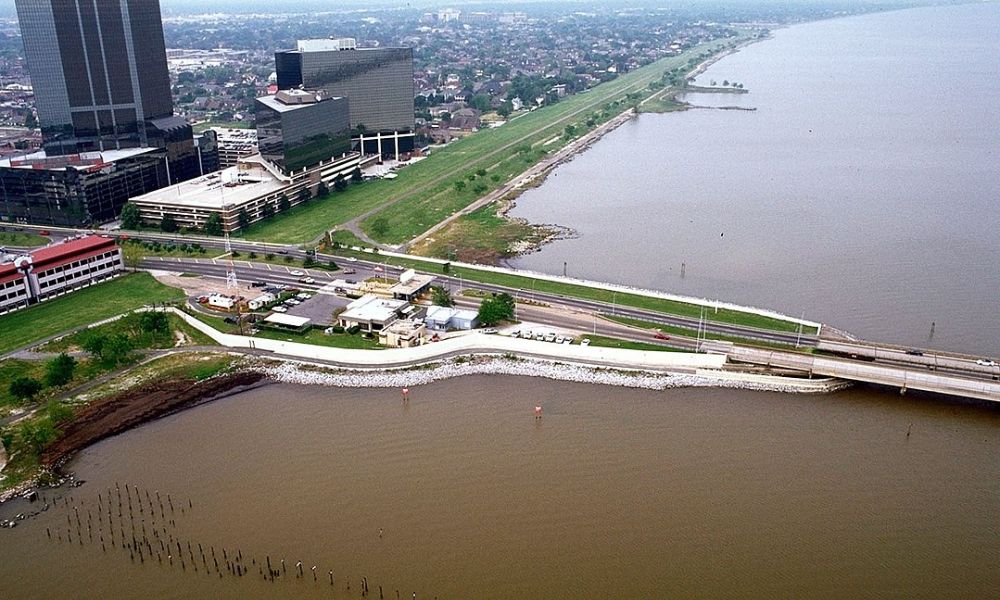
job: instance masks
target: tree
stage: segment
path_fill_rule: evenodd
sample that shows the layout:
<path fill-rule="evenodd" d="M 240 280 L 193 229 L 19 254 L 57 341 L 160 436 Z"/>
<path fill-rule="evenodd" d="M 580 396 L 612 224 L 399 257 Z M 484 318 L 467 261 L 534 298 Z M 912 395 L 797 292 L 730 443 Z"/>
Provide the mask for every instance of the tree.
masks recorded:
<path fill-rule="evenodd" d="M 84 340 L 82 346 L 83 350 L 96 357 L 101 357 L 105 345 L 107 342 L 107 336 L 102 334 L 93 334 Z"/>
<path fill-rule="evenodd" d="M 346 190 L 349 184 L 347 178 L 343 177 L 337 177 L 334 182 L 334 189 L 338 192 L 342 192 Z"/>
<path fill-rule="evenodd" d="M 103 346 L 101 354 L 101 359 L 111 364 L 116 365 L 127 360 L 133 349 L 133 344 L 127 335 L 119 333 L 109 337 Z"/>
<path fill-rule="evenodd" d="M 278 211 L 284 212 L 288 210 L 291 206 L 289 198 L 285 194 L 281 194 L 278 199 Z"/>
<path fill-rule="evenodd" d="M 298 193 L 298 199 L 300 203 L 306 203 L 312 199 L 312 194 L 308 187 L 303 187 L 305 188 L 300 189 Z"/>
<path fill-rule="evenodd" d="M 275 216 L 275 209 L 273 204 L 268 202 L 263 205 L 262 213 L 263 219 L 268 220 Z"/>
<path fill-rule="evenodd" d="M 72 380 L 76 366 L 76 359 L 65 353 L 61 354 L 47 362 L 45 378 L 46 384 L 51 387 L 58 387 L 67 384 Z"/>
<path fill-rule="evenodd" d="M 8 390 L 11 396 L 20 401 L 28 401 L 34 398 L 43 388 L 43 384 L 38 380 L 28 377 L 20 377 L 13 380 L 9 385 Z"/>
<path fill-rule="evenodd" d="M 249 216 L 247 212 L 244 208 L 241 208 L 238 213 L 238 223 L 240 230 L 245 230 L 250 224 L 250 220 Z"/>
<path fill-rule="evenodd" d="M 140 228 L 142 224 L 139 208 L 134 203 L 128 202 L 123 207 L 120 217 L 121 227 L 128 230 L 136 230 Z"/>
<path fill-rule="evenodd" d="M 449 274 L 451 270 L 451 262 L 447 262 L 442 265 L 442 273 L 445 274 Z"/>
<path fill-rule="evenodd" d="M 329 195 L 329 189 L 326 183 L 321 181 L 317 186 L 316 191 L 316 195 L 321 198 Z"/>
<path fill-rule="evenodd" d="M 35 452 L 39 452 L 54 439 L 58 434 L 51 420 L 47 418 L 31 421 L 26 421 L 21 424 L 18 432 L 22 442 L 31 448 Z"/>
<path fill-rule="evenodd" d="M 453 184 L 456 191 L 461 192 L 466 188 L 466 184 L 465 181 L 461 180 L 457 181 Z"/>
<path fill-rule="evenodd" d="M 487 326 L 494 326 L 505 320 L 512 320 L 514 317 L 515 301 L 509 294 L 503 293 L 484 299 L 481 304 L 478 315 L 480 323 Z"/>
<path fill-rule="evenodd" d="M 488 171 L 484 168 L 478 168 L 475 173 L 479 177 L 485 177 Z"/>
<path fill-rule="evenodd" d="M 165 233 L 174 233 L 179 230 L 179 226 L 176 221 L 171 215 L 168 214 L 163 216 L 160 225 L 160 230 Z"/>
<path fill-rule="evenodd" d="M 432 303 L 437 306 L 450 307 L 454 306 L 455 303 L 449 291 L 445 288 L 441 286 L 434 286 L 431 288 L 432 298 Z"/>
<path fill-rule="evenodd" d="M 169 319 L 166 313 L 155 311 L 141 313 L 139 317 L 139 327 L 142 332 L 154 334 L 167 334 L 170 330 L 170 326 Z"/>
<path fill-rule="evenodd" d="M 204 231 L 207 235 L 214 236 L 222 236 L 224 232 L 222 219 L 220 213 L 212 213 L 206 220 L 204 227 Z"/>
<path fill-rule="evenodd" d="M 357 167 L 351 172 L 351 181 L 355 183 L 361 182 L 363 178 L 361 168 Z"/>

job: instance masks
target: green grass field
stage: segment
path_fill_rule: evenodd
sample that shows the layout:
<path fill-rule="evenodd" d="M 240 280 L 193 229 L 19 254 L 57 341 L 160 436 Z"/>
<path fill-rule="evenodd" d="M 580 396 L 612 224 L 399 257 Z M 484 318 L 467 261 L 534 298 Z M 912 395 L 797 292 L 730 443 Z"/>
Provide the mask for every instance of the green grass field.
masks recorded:
<path fill-rule="evenodd" d="M 253 337 L 284 341 L 347 349 L 380 350 L 385 349 L 378 344 L 376 340 L 369 340 L 359 334 L 353 335 L 347 333 L 328 335 L 317 329 L 312 329 L 304 334 L 299 334 L 263 329 Z"/>
<path fill-rule="evenodd" d="M 323 232 L 403 197 L 398 204 L 384 214 L 389 227 L 382 231 L 374 231 L 375 216 L 366 220 L 364 229 L 380 241 L 401 241 L 421 232 L 440 220 L 435 218 L 452 210 L 466 206 L 482 194 L 469 194 L 451 199 L 448 189 L 458 180 L 463 180 L 480 168 L 490 169 L 516 155 L 523 144 L 538 144 L 561 134 L 566 126 L 592 115 L 604 121 L 621 112 L 625 107 L 607 107 L 632 92 L 642 92 L 650 82 L 659 78 L 664 72 L 714 50 L 726 42 L 714 41 L 696 47 L 679 56 L 665 58 L 580 94 L 569 97 L 556 104 L 527 113 L 499 128 L 483 130 L 435 151 L 427 158 L 400 171 L 398 179 L 377 181 L 351 186 L 345 191 L 332 193 L 328 198 L 297 206 L 271 222 L 254 224 L 243 234 L 247 239 L 271 241 L 278 243 L 303 243 L 318 238 Z M 438 209 L 428 205 L 427 198 L 438 195 L 443 207 Z M 524 162 L 515 173 L 524 171 L 531 163 Z M 550 150 L 559 146 L 545 147 Z"/>
<path fill-rule="evenodd" d="M 653 351 L 668 352 L 685 352 L 685 350 L 676 349 L 655 344 L 631 341 L 597 335 L 586 335 L 577 338 L 577 342 L 587 339 L 591 340 L 590 346 L 614 348 L 633 350 Z"/>
<path fill-rule="evenodd" d="M 123 276 L 111 281 L 95 285 L 23 310 L 17 311 L 0 317 L 0 354 L 41 340 L 47 337 L 130 311 L 155 302 L 171 302 L 184 300 L 183 291 L 159 284 L 150 274 L 136 273 Z"/>
<path fill-rule="evenodd" d="M 49 243 L 49 239 L 33 233 L 15 232 L 0 232 L 0 247 L 4 246 L 21 247 L 27 247 L 31 248 L 44 246 Z"/>

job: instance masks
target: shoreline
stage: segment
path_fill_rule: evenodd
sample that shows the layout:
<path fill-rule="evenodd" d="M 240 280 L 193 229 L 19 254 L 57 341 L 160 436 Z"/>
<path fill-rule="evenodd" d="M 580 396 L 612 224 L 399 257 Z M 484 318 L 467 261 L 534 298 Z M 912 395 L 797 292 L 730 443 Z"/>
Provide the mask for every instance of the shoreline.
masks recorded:
<path fill-rule="evenodd" d="M 64 435 L 42 453 L 40 461 L 42 470 L 34 477 L 0 493 L 0 506 L 46 484 L 55 487 L 73 480 L 73 474 L 62 470 L 78 453 L 103 440 L 191 408 L 274 383 L 331 387 L 379 389 L 416 387 L 468 376 L 532 377 L 570 383 L 662 391 L 695 387 L 709 387 L 761 392 L 811 394 L 832 393 L 852 386 L 849 382 L 832 379 L 810 379 L 693 369 L 671 372 L 603 367 L 505 355 L 474 354 L 429 363 L 421 366 L 374 371 L 340 368 L 300 359 L 245 357 L 232 372 L 199 382 L 169 378 L 160 378 L 114 394 L 84 408 L 65 429 Z"/>
<path fill-rule="evenodd" d="M 497 261 L 498 266 L 511 266 L 509 261 L 541 251 L 544 246 L 562 239 L 573 239 L 576 235 L 576 230 L 570 227 L 558 224 L 536 224 L 509 214 L 517 205 L 517 199 L 528 190 L 541 186 L 555 169 L 581 155 L 606 136 L 628 122 L 637 119 L 642 113 L 631 108 L 606 122 L 564 148 L 542 169 L 498 201 L 497 215 L 510 222 L 528 225 L 537 233 L 541 234 L 539 239 L 534 241 L 524 240 L 515 252 Z M 773 36 L 770 31 L 766 36 L 751 38 L 708 58 L 696 65 L 686 74 L 685 79 L 690 81 L 698 77 L 714 64 L 732 55 L 753 44 L 770 40 Z M 657 97 L 663 98 L 668 95 L 664 92 L 657 92 L 648 97 L 643 103 Z M 679 112 L 700 107 L 684 103 L 686 105 L 674 112 Z M 668 96 L 672 98 L 679 94 L 688 93 L 684 90 L 675 90 Z M 747 90 L 734 91 L 727 90 L 723 92 L 746 94 Z"/>

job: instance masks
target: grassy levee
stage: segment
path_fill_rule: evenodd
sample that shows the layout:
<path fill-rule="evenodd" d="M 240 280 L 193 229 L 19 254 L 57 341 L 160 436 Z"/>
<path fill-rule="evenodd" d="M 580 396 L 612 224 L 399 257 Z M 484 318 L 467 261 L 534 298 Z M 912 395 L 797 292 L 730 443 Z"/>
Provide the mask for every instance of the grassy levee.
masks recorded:
<path fill-rule="evenodd" d="M 162 285 L 147 273 L 134 273 L 92 286 L 29 308 L 17 311 L 0 317 L 0 353 L 7 352 L 68 330 L 83 326 L 154 303 L 181 301 L 184 296 L 181 290 Z"/>
<path fill-rule="evenodd" d="M 525 144 L 539 144 L 561 134 L 566 125 L 573 124 L 574 117 L 585 121 L 592 111 L 602 109 L 603 105 L 621 100 L 631 92 L 651 93 L 646 87 L 666 71 L 686 64 L 690 59 L 719 46 L 723 42 L 715 41 L 700 45 L 678 56 L 665 58 L 596 87 L 589 92 L 572 96 L 556 104 L 533 111 L 497 129 L 485 130 L 450 145 L 438 154 L 454 149 L 464 153 L 464 163 L 456 164 L 454 174 L 433 186 L 429 195 L 439 197 L 433 200 L 426 194 L 409 196 L 366 219 L 362 224 L 363 231 L 379 242 L 397 244 L 413 238 L 456 211 L 469 205 L 489 190 L 471 194 L 467 191 L 455 190 L 452 186 L 478 168 L 505 163 L 517 155 L 518 149 Z M 504 169 L 502 184 L 542 158 L 543 154 L 539 154 L 516 169 Z M 612 111 L 604 110 L 597 120 L 603 122 L 624 111 L 624 105 Z M 556 150 L 566 142 L 547 146 L 546 150 Z M 481 156 L 484 146 L 495 149 L 490 153 Z M 376 225 L 379 218 L 384 219 L 382 228 Z M 493 167 L 490 172 L 499 172 Z"/>
<path fill-rule="evenodd" d="M 32 248 L 44 246 L 51 241 L 47 238 L 33 233 L 17 232 L 8 232 L 0 231 L 0 247 L 4 246 L 23 247 Z"/>
<path fill-rule="evenodd" d="M 351 186 L 343 192 L 332 192 L 328 197 L 297 206 L 271 221 L 252 225 L 242 235 L 247 239 L 283 243 L 303 243 L 319 237 L 323 232 L 395 200 L 405 205 L 413 201 L 418 207 L 426 198 L 448 188 L 479 168 L 490 168 L 517 153 L 520 145 L 540 142 L 559 134 L 575 114 L 598 109 L 604 104 L 624 96 L 629 92 L 641 90 L 664 72 L 726 42 L 718 40 L 700 45 L 679 56 L 666 58 L 598 86 L 586 93 L 574 95 L 556 104 L 521 115 L 499 128 L 484 130 L 436 150 L 427 158 L 401 171 L 396 180 L 382 180 Z M 405 235 L 409 230 L 393 227 L 388 231 L 379 231 L 375 237 L 381 241 L 409 239 Z M 483 194 L 468 194 L 455 205 L 466 206 Z M 409 220 L 407 210 L 391 213 L 390 222 L 395 221 L 397 213 Z M 371 235 L 374 217 L 366 220 L 365 231 Z M 520 171 L 515 171 L 509 178 L 528 167 L 522 164 Z M 431 223 L 410 237 L 430 227 Z"/>
<path fill-rule="evenodd" d="M 590 346 L 646 351 L 669 352 L 687 352 L 686 350 L 678 349 L 655 344 L 626 340 L 598 335 L 584 335 L 577 338 L 579 342 L 585 339 L 591 339 Z"/>
<path fill-rule="evenodd" d="M 692 338 L 698 336 L 698 330 L 673 326 L 625 317 L 602 314 L 602 318 L 615 322 L 637 328 L 666 333 L 678 336 Z M 730 336 L 702 330 L 701 337 L 705 339 L 734 343 L 746 346 L 752 346 L 789 351 L 795 349 L 794 345 L 771 342 L 734 336 Z M 801 346 L 798 350 L 802 352 L 812 353 L 814 348 Z"/>
<path fill-rule="evenodd" d="M 530 298 L 533 292 L 541 292 L 658 312 L 668 315 L 682 316 L 697 319 L 702 315 L 703 306 L 690 303 L 569 283 L 539 279 L 528 276 L 451 266 L 448 273 L 444 273 L 442 264 L 419 259 L 388 257 L 378 254 L 342 250 L 337 253 L 381 263 L 413 269 L 434 274 L 444 274 L 454 277 L 460 277 L 471 282 L 479 282 L 523 290 L 523 295 Z M 727 308 L 706 310 L 705 318 L 712 322 L 744 326 L 769 331 L 795 333 L 800 328 L 797 323 L 779 318 Z M 813 327 L 803 327 L 802 335 L 815 335 L 818 331 Z"/>

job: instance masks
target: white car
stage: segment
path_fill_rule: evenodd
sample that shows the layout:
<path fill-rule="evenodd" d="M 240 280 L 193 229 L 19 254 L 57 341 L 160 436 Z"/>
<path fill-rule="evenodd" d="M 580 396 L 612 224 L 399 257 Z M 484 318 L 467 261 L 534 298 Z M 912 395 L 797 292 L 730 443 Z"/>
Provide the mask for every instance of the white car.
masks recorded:
<path fill-rule="evenodd" d="M 571 339 L 573 338 L 566 337 L 562 343 L 564 345 L 571 345 L 573 340 Z"/>
<path fill-rule="evenodd" d="M 298 270 L 292 270 L 291 272 L 290 270 L 290 275 L 298 277 L 305 275 L 306 274 L 302 271 Z"/>
<path fill-rule="evenodd" d="M 581 341 L 581 346 L 586 347 L 590 345 L 591 341 L 589 338 L 586 338 Z"/>
<path fill-rule="evenodd" d="M 555 338 L 555 343 L 560 344 L 561 344 L 564 342 L 565 338 L 563 336 L 559 336 Z"/>
<path fill-rule="evenodd" d="M 283 306 L 278 305 L 280 306 L 275 306 L 271 309 L 275 312 L 282 313 L 286 313 L 288 309 Z"/>
<path fill-rule="evenodd" d="M 540 333 L 535 334 L 534 339 L 537 341 L 545 341 L 545 334 L 542 332 L 538 332 Z"/>
<path fill-rule="evenodd" d="M 498 330 L 494 328 L 486 328 L 482 330 L 483 335 L 484 334 L 497 334 Z"/>
<path fill-rule="evenodd" d="M 313 296 L 307 293 L 303 293 L 296 294 L 296 298 L 302 300 L 308 300 L 312 298 Z"/>
<path fill-rule="evenodd" d="M 533 335 L 531 331 L 530 331 L 525 330 L 527 331 L 525 331 L 521 333 L 521 337 L 524 339 L 532 339 Z"/>
<path fill-rule="evenodd" d="M 294 306 L 301 304 L 302 303 L 298 300 L 294 298 L 290 298 L 286 300 L 285 299 L 284 303 L 287 304 Z"/>
<path fill-rule="evenodd" d="M 556 341 L 557 337 L 555 333 L 550 333 L 545 337 L 545 341 L 551 343 Z"/>
<path fill-rule="evenodd" d="M 979 359 L 975 361 L 977 365 L 987 367 L 996 367 L 997 365 L 996 361 L 985 359 Z"/>
<path fill-rule="evenodd" d="M 520 332 L 519 330 L 509 333 L 510 337 L 516 338 L 520 337 Z"/>
<path fill-rule="evenodd" d="M 305 276 L 307 277 L 301 277 L 298 281 L 301 283 L 309 284 L 313 284 L 315 283 L 315 279 L 311 277 Z"/>

